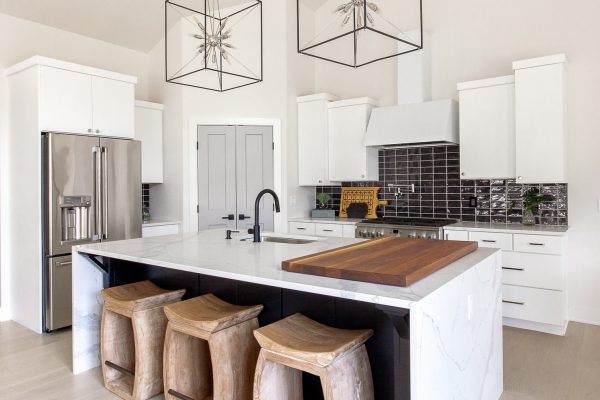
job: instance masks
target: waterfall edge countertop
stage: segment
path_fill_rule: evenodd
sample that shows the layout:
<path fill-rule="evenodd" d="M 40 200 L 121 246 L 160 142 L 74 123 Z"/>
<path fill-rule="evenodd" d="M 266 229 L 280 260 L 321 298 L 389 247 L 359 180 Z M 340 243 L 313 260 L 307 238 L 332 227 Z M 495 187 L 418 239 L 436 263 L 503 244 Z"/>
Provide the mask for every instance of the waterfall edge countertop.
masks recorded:
<path fill-rule="evenodd" d="M 360 239 L 342 238 L 321 238 L 317 241 L 305 244 L 289 244 L 269 242 L 253 243 L 249 235 L 239 235 L 230 240 L 225 240 L 225 230 L 211 230 L 193 233 L 83 245 L 74 248 L 74 252 L 90 254 L 189 272 L 295 290 L 409 309 L 413 303 L 419 301 L 489 257 L 498 250 L 481 248 L 406 288 L 287 272 L 282 270 L 282 261 L 317 253 L 360 242 Z M 241 241 L 242 237 L 250 240 Z"/>

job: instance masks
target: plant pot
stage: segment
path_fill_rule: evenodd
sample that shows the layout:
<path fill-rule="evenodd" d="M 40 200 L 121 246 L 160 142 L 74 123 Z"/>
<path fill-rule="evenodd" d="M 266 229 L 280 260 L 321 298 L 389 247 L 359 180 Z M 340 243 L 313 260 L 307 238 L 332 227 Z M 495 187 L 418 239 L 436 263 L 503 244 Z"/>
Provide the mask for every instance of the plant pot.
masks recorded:
<path fill-rule="evenodd" d="M 523 225 L 535 225 L 535 217 L 534 213 L 530 210 L 524 210 L 524 212 L 522 222 Z"/>
<path fill-rule="evenodd" d="M 314 218 L 335 218 L 335 210 L 331 209 L 314 209 L 312 210 L 311 211 L 311 217 Z"/>

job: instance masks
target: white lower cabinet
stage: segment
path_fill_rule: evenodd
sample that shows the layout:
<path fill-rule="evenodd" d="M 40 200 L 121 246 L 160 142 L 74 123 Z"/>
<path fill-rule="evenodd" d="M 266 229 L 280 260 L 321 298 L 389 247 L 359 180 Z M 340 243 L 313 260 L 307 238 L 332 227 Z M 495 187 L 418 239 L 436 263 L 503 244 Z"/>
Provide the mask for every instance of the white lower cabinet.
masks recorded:
<path fill-rule="evenodd" d="M 347 224 L 328 222 L 329 223 L 312 222 L 290 221 L 289 224 L 289 230 L 290 234 L 329 237 L 334 237 L 355 238 L 356 224 Z"/>
<path fill-rule="evenodd" d="M 144 238 L 162 236 L 178 234 L 179 232 L 179 224 L 175 223 L 175 224 L 156 225 L 144 226 L 142 228 L 142 237 Z"/>
<path fill-rule="evenodd" d="M 464 240 L 477 241 L 480 247 L 502 249 L 503 316 L 505 325 L 556 334 L 564 335 L 568 319 L 566 305 L 566 288 L 565 255 L 564 248 L 566 236 L 528 234 L 518 233 L 487 232 L 449 229 L 444 231 L 446 240 Z"/>

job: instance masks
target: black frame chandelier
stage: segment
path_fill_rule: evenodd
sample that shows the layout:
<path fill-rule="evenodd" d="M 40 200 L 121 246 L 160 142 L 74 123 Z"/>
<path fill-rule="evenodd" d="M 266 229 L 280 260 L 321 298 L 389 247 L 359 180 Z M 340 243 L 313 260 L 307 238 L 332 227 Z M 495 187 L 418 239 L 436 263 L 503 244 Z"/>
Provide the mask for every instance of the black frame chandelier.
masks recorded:
<path fill-rule="evenodd" d="M 166 82 L 214 91 L 223 92 L 258 83 L 263 81 L 263 47 L 262 0 L 249 0 L 238 6 L 233 6 L 221 9 L 220 0 L 165 0 L 165 74 Z"/>
<path fill-rule="evenodd" d="M 298 53 L 319 59 L 354 68 L 358 68 L 379 61 L 420 50 L 423 48 L 423 15 L 422 0 L 333 0 L 318 2 L 314 0 L 297 0 L 297 47 Z"/>

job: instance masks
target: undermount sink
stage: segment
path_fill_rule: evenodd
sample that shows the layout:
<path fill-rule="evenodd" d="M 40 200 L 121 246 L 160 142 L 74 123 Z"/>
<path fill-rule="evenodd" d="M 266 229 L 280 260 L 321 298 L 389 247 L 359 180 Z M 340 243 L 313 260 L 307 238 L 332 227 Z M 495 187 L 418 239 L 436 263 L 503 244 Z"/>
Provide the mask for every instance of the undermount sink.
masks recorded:
<path fill-rule="evenodd" d="M 281 235 L 277 235 L 269 233 L 261 234 L 261 242 L 267 242 L 287 244 L 307 244 L 315 242 L 320 239 L 316 237 L 303 236 Z M 246 237 L 239 239 L 242 241 L 252 241 L 252 237 Z"/>

